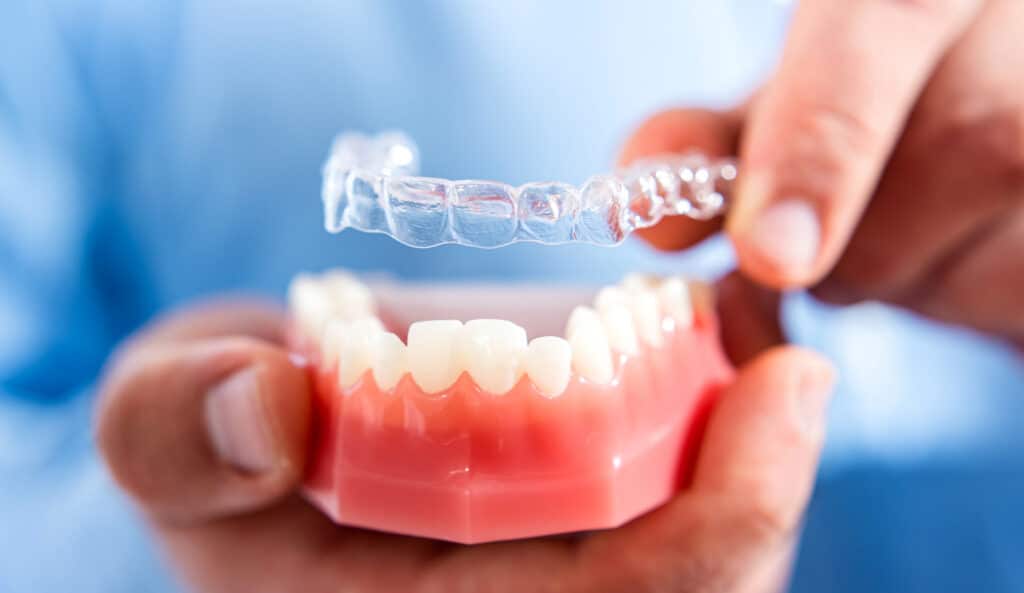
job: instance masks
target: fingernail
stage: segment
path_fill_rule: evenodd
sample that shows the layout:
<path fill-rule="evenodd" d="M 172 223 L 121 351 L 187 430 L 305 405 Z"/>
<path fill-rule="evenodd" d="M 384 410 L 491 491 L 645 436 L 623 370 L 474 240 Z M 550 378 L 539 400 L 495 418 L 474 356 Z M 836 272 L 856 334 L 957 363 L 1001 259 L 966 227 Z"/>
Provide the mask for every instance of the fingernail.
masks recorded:
<path fill-rule="evenodd" d="M 799 199 L 787 199 L 771 204 L 754 217 L 744 237 L 750 247 L 754 249 L 759 257 L 784 273 L 799 275 L 806 273 L 816 260 L 820 244 L 821 231 L 816 211 L 807 201 Z"/>
<path fill-rule="evenodd" d="M 825 427 L 828 406 L 830 402 L 835 379 L 835 371 L 829 366 L 823 365 L 817 369 L 805 372 L 800 379 L 796 396 L 797 411 L 800 422 L 806 433 L 813 436 L 822 433 Z"/>
<path fill-rule="evenodd" d="M 205 407 L 207 430 L 215 451 L 222 460 L 246 472 L 259 473 L 271 470 L 277 461 L 269 422 L 261 395 L 262 386 L 258 370 L 252 366 L 233 374 L 215 386 L 207 393 Z"/>

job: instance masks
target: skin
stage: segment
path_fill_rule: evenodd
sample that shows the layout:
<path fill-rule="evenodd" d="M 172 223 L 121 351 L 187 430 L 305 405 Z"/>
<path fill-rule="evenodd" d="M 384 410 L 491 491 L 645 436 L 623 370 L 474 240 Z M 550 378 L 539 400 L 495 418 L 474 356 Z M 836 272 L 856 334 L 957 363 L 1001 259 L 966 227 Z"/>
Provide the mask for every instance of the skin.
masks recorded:
<path fill-rule="evenodd" d="M 945 322 L 963 325 L 1024 345 L 1024 191 L 1024 55 L 1019 40 L 1024 31 L 1024 3 L 1014 0 L 959 0 L 800 2 L 777 73 L 746 104 L 729 112 L 675 109 L 654 115 L 638 128 L 622 151 L 622 161 L 696 148 L 713 155 L 739 154 L 743 174 L 724 228 L 736 249 L 740 271 L 758 285 L 779 290 L 810 287 L 821 299 L 845 305 L 869 299 L 891 303 Z M 761 213 L 774 204 L 796 197 L 810 204 L 820 225 L 820 246 L 806 265 L 781 265 L 754 240 L 753 231 Z M 675 217 L 642 233 L 655 247 L 668 250 L 683 249 L 722 229 L 722 221 L 702 223 Z"/>
<path fill-rule="evenodd" d="M 182 579 L 194 590 L 208 592 L 310 591 L 439 592 L 464 591 L 767 591 L 780 589 L 788 568 L 801 515 L 810 493 L 825 428 L 825 410 L 833 377 L 831 368 L 819 355 L 794 347 L 776 346 L 744 365 L 709 421 L 692 485 L 672 503 L 617 530 L 568 538 L 466 546 L 374 533 L 336 525 L 296 494 L 306 460 L 312 394 L 305 374 L 281 346 L 285 317 L 270 307 L 246 302 L 218 302 L 177 312 L 140 333 L 115 355 L 102 385 L 97 428 L 98 443 L 117 480 L 141 507 Z M 271 422 L 274 463 L 260 472 L 247 471 L 219 455 L 206 426 L 204 401 L 220 381 L 254 369 L 259 383 L 252 393 Z M 746 333 L 746 340 L 774 340 L 774 328 Z M 760 346 L 742 344 L 753 352 Z"/>
<path fill-rule="evenodd" d="M 708 424 L 692 486 L 666 506 L 619 529 L 579 536 L 464 546 L 336 526 L 296 494 L 305 463 L 311 422 L 311 394 L 306 375 L 281 347 L 284 318 L 274 309 L 250 303 L 212 303 L 171 315 L 142 332 L 115 355 L 105 379 L 98 414 L 97 440 L 117 481 L 141 506 L 175 569 L 194 590 L 208 592 L 247 592 L 295 590 L 312 592 L 595 591 L 777 591 L 784 582 L 800 518 L 809 495 L 825 430 L 825 412 L 833 379 L 832 367 L 818 355 L 793 347 L 775 347 L 749 361 L 724 393 Z M 219 382 L 247 371 L 255 372 L 259 383 L 251 394 L 271 419 L 274 463 L 260 472 L 246 471 L 221 456 L 206 429 L 204 401 Z M 740 333 L 750 339 L 774 340 L 776 329 L 747 327 Z"/>
<path fill-rule="evenodd" d="M 777 344 L 783 337 L 775 321 L 779 289 L 807 287 L 834 303 L 878 299 L 1024 344 L 1024 208 L 1024 98 L 1018 73 L 1024 71 L 1024 4 L 1016 0 L 839 0 L 800 3 L 777 75 L 746 105 L 727 113 L 679 109 L 658 114 L 640 126 L 623 151 L 623 160 L 695 148 L 711 154 L 740 154 L 743 178 L 725 227 L 736 248 L 741 272 L 723 280 L 719 293 L 724 345 L 741 369 L 709 419 L 692 485 L 666 506 L 618 529 L 571 538 L 534 540 L 467 547 L 335 526 L 296 495 L 310 430 L 310 395 L 307 380 L 281 347 L 282 319 L 277 311 L 249 303 L 214 303 L 174 314 L 143 331 L 113 355 L 103 383 L 97 419 L 97 439 L 114 476 L 145 513 L 180 577 L 196 591 L 423 592 L 577 591 L 761 593 L 783 589 L 799 522 L 811 489 L 825 430 L 825 412 L 833 376 L 830 365 L 812 352 Z M 254 473 L 223 456 L 208 433 L 204 403 L 217 385 L 243 371 L 256 379 L 251 395 L 268 418 L 274 463 Z M 796 196 L 810 204 L 821 233 L 814 256 L 796 267 L 767 256 L 750 235 L 765 207 Z M 661 249 L 682 249 L 721 229 L 721 223 L 700 223 L 675 217 L 645 232 L 646 239 Z"/>

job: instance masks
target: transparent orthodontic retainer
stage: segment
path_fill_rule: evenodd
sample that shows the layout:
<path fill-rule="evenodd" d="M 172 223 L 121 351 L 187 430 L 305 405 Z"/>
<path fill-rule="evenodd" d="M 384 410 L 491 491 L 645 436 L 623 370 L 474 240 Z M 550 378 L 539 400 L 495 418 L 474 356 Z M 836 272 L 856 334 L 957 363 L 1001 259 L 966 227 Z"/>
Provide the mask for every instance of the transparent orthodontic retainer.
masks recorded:
<path fill-rule="evenodd" d="M 680 215 L 700 220 L 713 218 L 725 212 L 730 191 L 737 178 L 737 167 L 733 159 L 710 159 L 699 154 L 676 155 L 642 160 L 613 174 L 594 175 L 578 187 L 562 182 L 534 182 L 515 187 L 501 182 L 478 180 L 451 180 L 417 176 L 420 155 L 414 142 L 402 132 L 385 132 L 375 136 L 344 132 L 336 138 L 323 171 L 322 197 L 326 230 L 335 234 L 349 227 L 363 232 L 384 233 L 409 246 L 427 248 L 448 243 L 481 248 L 495 248 L 518 242 L 557 244 L 576 242 L 608 246 L 620 244 L 632 231 L 656 225 L 663 217 Z"/>

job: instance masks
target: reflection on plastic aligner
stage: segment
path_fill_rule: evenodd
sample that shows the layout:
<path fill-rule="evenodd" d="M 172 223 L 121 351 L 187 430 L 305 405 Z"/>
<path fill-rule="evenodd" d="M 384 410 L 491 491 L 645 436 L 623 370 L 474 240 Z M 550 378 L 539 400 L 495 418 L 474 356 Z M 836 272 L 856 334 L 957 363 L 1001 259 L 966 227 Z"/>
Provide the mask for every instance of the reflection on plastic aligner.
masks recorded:
<path fill-rule="evenodd" d="M 387 132 L 372 137 L 356 133 L 342 133 L 335 141 L 323 170 L 322 196 L 326 230 L 335 234 L 347 228 L 387 234 L 407 245 L 424 248 L 450 243 L 483 248 L 494 248 L 517 242 L 555 244 L 578 242 L 615 246 L 636 229 L 652 226 L 665 216 L 680 215 L 703 220 L 722 214 L 727 206 L 727 198 L 738 174 L 733 159 L 709 159 L 699 154 L 675 155 L 643 160 L 610 175 L 594 175 L 580 187 L 558 182 L 534 182 L 515 187 L 499 182 L 476 180 L 450 180 L 417 176 L 420 156 L 415 143 L 402 132 Z"/>

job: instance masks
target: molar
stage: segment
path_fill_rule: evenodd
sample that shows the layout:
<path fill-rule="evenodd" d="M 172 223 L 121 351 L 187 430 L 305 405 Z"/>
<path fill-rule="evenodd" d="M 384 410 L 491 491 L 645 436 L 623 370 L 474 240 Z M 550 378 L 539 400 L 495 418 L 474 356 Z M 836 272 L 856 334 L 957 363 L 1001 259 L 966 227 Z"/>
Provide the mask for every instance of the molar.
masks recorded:
<path fill-rule="evenodd" d="M 339 271 L 330 271 L 322 275 L 300 274 L 292 281 L 288 291 L 289 309 L 306 335 L 313 338 L 320 338 L 325 328 L 330 321 L 337 319 L 349 321 L 373 316 L 375 309 L 373 297 L 368 288 L 349 274 Z"/>
<path fill-rule="evenodd" d="M 693 307 L 691 301 L 690 290 L 684 280 L 678 277 L 673 277 L 662 282 L 657 291 L 659 302 L 665 313 L 683 327 L 690 327 L 693 323 Z"/>
<path fill-rule="evenodd" d="M 321 276 L 321 282 L 325 289 L 331 302 L 334 315 L 343 319 L 352 320 L 374 316 L 375 310 L 374 298 L 369 288 L 350 274 L 337 270 L 331 270 Z"/>
<path fill-rule="evenodd" d="M 626 305 L 628 302 L 628 297 L 626 291 L 622 288 L 618 286 L 606 286 L 598 291 L 594 299 L 594 307 L 600 311 L 606 308 L 616 305 Z"/>
<path fill-rule="evenodd" d="M 294 278 L 289 287 L 288 292 L 289 309 L 303 332 L 309 337 L 316 338 L 320 337 L 326 325 L 332 316 L 332 305 L 330 296 L 316 277 L 308 274 L 300 274 Z"/>
<path fill-rule="evenodd" d="M 620 284 L 626 291 L 631 292 L 641 290 L 656 288 L 660 282 L 659 278 L 653 274 L 631 273 L 624 276 Z"/>
<path fill-rule="evenodd" d="M 466 322 L 459 340 L 459 366 L 465 368 L 479 387 L 491 393 L 498 394 L 507 392 L 513 388 L 523 374 L 522 363 L 527 351 L 527 334 L 523 328 L 509 321 L 496 319 L 480 319 Z"/>
<path fill-rule="evenodd" d="M 712 315 L 715 308 L 715 290 L 713 286 L 707 283 L 698 281 L 692 281 L 688 283 L 688 290 L 693 310 L 701 312 L 706 316 Z"/>
<path fill-rule="evenodd" d="M 413 379 L 422 390 L 429 393 L 437 393 L 451 386 L 457 379 L 462 370 L 458 358 L 459 339 L 464 324 L 455 320 L 433 320 L 413 323 L 409 326 L 407 353 L 409 370 Z"/>

